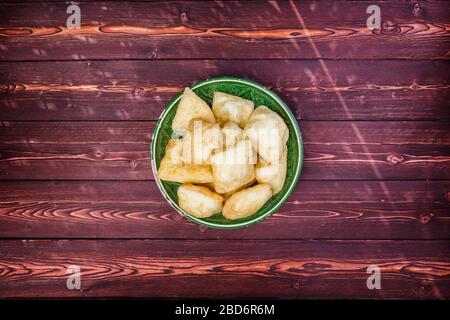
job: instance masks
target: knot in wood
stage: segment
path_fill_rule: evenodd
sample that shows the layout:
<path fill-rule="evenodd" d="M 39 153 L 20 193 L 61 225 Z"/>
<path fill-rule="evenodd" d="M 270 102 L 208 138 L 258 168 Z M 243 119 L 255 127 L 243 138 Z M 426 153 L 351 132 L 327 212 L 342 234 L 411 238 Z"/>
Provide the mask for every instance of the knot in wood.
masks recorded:
<path fill-rule="evenodd" d="M 181 22 L 183 24 L 187 23 L 188 21 L 188 17 L 186 12 L 182 12 L 180 16 Z"/>
<path fill-rule="evenodd" d="M 434 215 L 435 214 L 429 213 L 428 214 L 422 215 L 420 218 L 420 223 L 425 224 L 429 222 Z"/>
<path fill-rule="evenodd" d="M 155 51 L 152 51 L 149 57 L 151 59 L 157 59 L 158 55 L 158 54 L 157 50 L 153 50 Z"/>
<path fill-rule="evenodd" d="M 395 164 L 403 162 L 404 158 L 403 156 L 399 155 L 392 154 L 387 157 L 387 161 L 392 164 Z"/>
<path fill-rule="evenodd" d="M 421 14 L 422 10 L 420 3 L 417 2 L 413 4 L 413 15 L 417 16 Z"/>
<path fill-rule="evenodd" d="M 402 31 L 401 30 L 397 23 L 393 22 L 388 20 L 388 21 L 383 22 L 381 30 L 381 33 L 387 35 L 393 35 L 398 34 Z"/>
<path fill-rule="evenodd" d="M 95 158 L 100 159 L 104 159 L 105 157 L 105 153 L 99 150 L 96 150 L 94 154 Z"/>
<path fill-rule="evenodd" d="M 133 159 L 134 160 L 130 160 L 130 162 L 129 162 L 132 169 L 136 169 L 136 168 L 138 165 L 138 161 Z"/>
<path fill-rule="evenodd" d="M 138 87 L 140 88 L 135 88 L 133 91 L 133 96 L 141 96 L 143 94 L 144 90 L 145 89 Z"/>

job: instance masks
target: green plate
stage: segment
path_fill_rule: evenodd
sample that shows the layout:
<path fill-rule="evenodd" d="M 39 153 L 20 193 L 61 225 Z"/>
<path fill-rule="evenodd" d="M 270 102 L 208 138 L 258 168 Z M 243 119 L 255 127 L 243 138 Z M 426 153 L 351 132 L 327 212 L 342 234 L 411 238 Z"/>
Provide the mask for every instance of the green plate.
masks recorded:
<path fill-rule="evenodd" d="M 156 175 L 157 169 L 164 155 L 166 146 L 172 134 L 171 124 L 176 112 L 182 93 L 182 91 L 172 99 L 161 115 L 156 126 L 152 137 L 151 152 L 152 169 L 158 186 L 167 202 L 182 215 L 194 222 L 206 227 L 224 229 L 234 229 L 248 226 L 257 223 L 276 211 L 287 199 L 294 189 L 300 176 L 303 160 L 303 145 L 300 131 L 295 118 L 285 103 L 273 92 L 255 82 L 245 79 L 230 77 L 221 77 L 213 78 L 194 84 L 191 89 L 211 106 L 214 91 L 224 92 L 253 101 L 255 106 L 264 105 L 276 112 L 283 118 L 289 129 L 287 165 L 287 176 L 283 189 L 269 200 L 261 209 L 251 216 L 236 220 L 229 220 L 219 214 L 203 219 L 196 218 L 183 211 L 178 205 L 177 190 L 180 184 L 161 180 Z"/>

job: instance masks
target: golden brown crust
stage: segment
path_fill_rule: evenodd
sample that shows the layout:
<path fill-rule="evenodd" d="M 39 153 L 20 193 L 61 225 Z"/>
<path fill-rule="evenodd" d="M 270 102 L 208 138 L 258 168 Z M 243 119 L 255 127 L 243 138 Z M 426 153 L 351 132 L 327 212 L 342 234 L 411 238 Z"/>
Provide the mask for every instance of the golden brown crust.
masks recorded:
<path fill-rule="evenodd" d="M 185 164 L 181 163 L 182 141 L 177 139 L 170 139 L 166 147 L 166 153 L 160 163 L 157 173 L 158 177 L 163 180 L 184 183 L 208 183 L 213 181 L 212 171 L 210 165 L 203 165 Z"/>
<path fill-rule="evenodd" d="M 214 92 L 214 96 L 212 106 L 212 110 L 218 121 L 222 125 L 230 121 L 234 122 L 243 128 L 254 109 L 254 104 L 252 101 L 235 96 L 226 93 L 220 92 Z"/>
<path fill-rule="evenodd" d="M 284 185 L 286 177 L 287 167 L 287 146 L 285 146 L 282 152 L 280 160 L 276 163 L 271 164 L 261 159 L 256 166 L 255 169 L 256 180 L 261 184 L 265 183 L 270 184 L 274 195 L 280 192 Z"/>
<path fill-rule="evenodd" d="M 226 147 L 230 147 L 235 145 L 238 141 L 242 140 L 243 131 L 239 126 L 239 125 L 234 122 L 228 122 L 223 126 L 222 130 L 223 136 L 223 143 Z"/>
<path fill-rule="evenodd" d="M 219 124 L 212 124 L 195 118 L 189 125 L 188 130 L 183 138 L 183 162 L 187 164 L 210 164 L 210 158 L 213 153 L 219 150 L 222 150 L 223 142 L 223 135 L 221 130 Z"/>
<path fill-rule="evenodd" d="M 252 113 L 244 129 L 243 137 L 250 139 L 255 150 L 264 160 L 270 163 L 276 163 L 280 157 L 283 149 L 289 137 L 289 131 L 287 126 L 281 117 L 275 112 L 264 106 L 259 106 Z"/>
<path fill-rule="evenodd" d="M 247 140 L 241 140 L 240 142 L 224 151 L 218 153 L 213 156 L 211 161 L 213 177 L 215 189 L 216 193 L 227 193 L 235 191 L 254 180 L 255 176 L 254 165 L 251 158 L 254 152 L 249 141 Z"/>
<path fill-rule="evenodd" d="M 191 184 L 182 184 L 177 191 L 178 199 L 178 203 L 181 208 L 191 215 L 200 218 L 206 218 L 218 213 L 222 212 L 223 202 L 223 197 L 213 192 L 205 186 L 199 186 Z"/>
<path fill-rule="evenodd" d="M 189 88 L 185 88 L 183 95 L 180 101 L 174 118 L 172 122 L 172 129 L 176 132 L 181 133 L 187 130 L 189 125 L 193 119 L 200 119 L 212 123 L 216 122 L 214 115 L 211 109 L 206 102 L 199 97 Z"/>
<path fill-rule="evenodd" d="M 160 164 L 157 174 L 160 179 L 183 183 L 178 189 L 178 205 L 188 214 L 198 218 L 206 218 L 221 212 L 226 219 L 240 219 L 254 214 L 275 194 L 281 191 L 285 181 L 287 168 L 287 150 L 286 143 L 290 132 L 280 116 L 265 106 L 261 106 L 255 109 L 252 101 L 215 91 L 212 110 L 204 101 L 188 88 L 186 88 L 172 123 L 172 129 L 183 136 L 182 140 L 170 139 L 166 147 L 166 152 Z M 262 137 L 257 130 L 275 129 L 275 135 L 272 130 L 268 136 L 276 139 L 267 139 L 265 133 Z M 260 159 L 255 167 L 257 152 Z M 222 130 L 216 120 L 223 126 Z M 257 180 L 260 184 L 254 185 Z"/>
<path fill-rule="evenodd" d="M 231 197 L 236 192 L 251 186 L 256 183 L 256 179 L 254 179 L 249 182 L 243 185 L 236 190 L 234 190 L 234 191 L 221 194 L 225 201 Z M 215 190 L 215 189 L 216 188 L 212 189 Z"/>
<path fill-rule="evenodd" d="M 225 218 L 234 220 L 246 217 L 251 215 L 257 212 L 272 196 L 272 190 L 269 184 L 258 184 L 258 185 L 239 191 L 235 193 L 228 199 L 227 199 L 223 208 L 222 213 Z"/>

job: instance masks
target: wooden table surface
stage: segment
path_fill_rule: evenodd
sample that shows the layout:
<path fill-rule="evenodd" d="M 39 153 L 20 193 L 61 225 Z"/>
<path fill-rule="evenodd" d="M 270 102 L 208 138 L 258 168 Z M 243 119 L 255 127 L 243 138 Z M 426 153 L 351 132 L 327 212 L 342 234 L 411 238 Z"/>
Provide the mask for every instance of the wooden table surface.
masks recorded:
<path fill-rule="evenodd" d="M 450 299 L 450 214 L 449 1 L 380 2 L 382 29 L 368 30 L 366 8 L 374 2 L 176 2 L 80 2 L 81 29 L 66 29 L 68 3 L 60 1 L 40 2 L 0 2 L 0 297 L 116 297 L 317 298 L 401 298 Z M 226 75 L 245 77 L 275 90 L 296 115 L 304 140 L 305 158 L 302 176 L 296 190 L 279 211 L 258 225 L 234 231 L 205 229 L 182 218 L 165 202 L 154 182 L 150 162 L 150 141 L 155 122 L 170 99 L 186 86 L 207 78 Z M 73 264 L 81 267 L 81 290 L 66 289 L 67 268 Z M 382 289 L 369 291 L 366 285 L 369 265 L 380 266 Z"/>

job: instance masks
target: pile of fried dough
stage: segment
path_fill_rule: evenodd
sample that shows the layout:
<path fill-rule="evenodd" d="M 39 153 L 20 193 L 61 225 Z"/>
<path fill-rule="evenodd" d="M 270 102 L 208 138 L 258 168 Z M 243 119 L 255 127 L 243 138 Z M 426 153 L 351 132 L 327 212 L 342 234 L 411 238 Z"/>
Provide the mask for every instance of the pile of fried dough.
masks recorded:
<path fill-rule="evenodd" d="M 172 123 L 173 136 L 182 138 L 171 138 L 166 146 L 165 155 L 161 161 L 157 174 L 161 180 L 178 182 L 182 184 L 178 189 L 178 205 L 185 211 L 196 218 L 206 218 L 219 213 L 228 219 L 240 219 L 254 214 L 274 195 L 282 190 L 286 178 L 287 164 L 287 142 L 289 135 L 288 127 L 279 115 L 265 106 L 255 107 L 252 101 L 218 91 L 214 92 L 212 108 L 191 90 L 186 87 Z"/>

